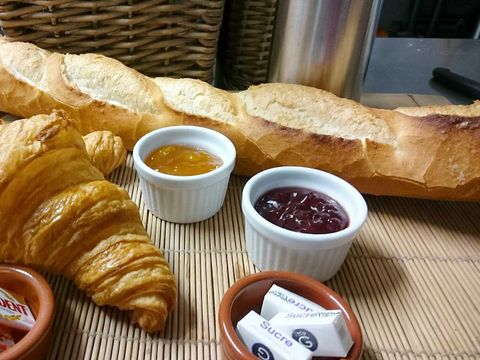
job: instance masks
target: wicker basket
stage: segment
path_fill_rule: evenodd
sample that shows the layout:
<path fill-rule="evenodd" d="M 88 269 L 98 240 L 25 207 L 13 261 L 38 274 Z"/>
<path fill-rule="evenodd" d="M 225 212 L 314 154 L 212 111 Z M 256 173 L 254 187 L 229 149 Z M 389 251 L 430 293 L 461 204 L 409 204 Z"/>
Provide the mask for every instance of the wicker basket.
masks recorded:
<path fill-rule="evenodd" d="M 227 2 L 219 52 L 219 58 L 222 76 L 221 82 L 224 87 L 231 89 L 244 89 L 253 84 L 258 84 L 266 81 L 275 19 L 277 0 L 231 0 Z"/>
<path fill-rule="evenodd" d="M 149 0 L 145 1 L 131 0 L 103 0 L 95 1 L 47 0 L 43 1 L 26 0 L 22 1 L 0 1 L 0 24 L 8 40 L 31 42 L 43 48 L 64 53 L 74 53 L 97 52 L 115 58 L 149 76 L 192 77 L 208 81 L 212 80 L 218 40 L 223 14 L 224 0 Z"/>

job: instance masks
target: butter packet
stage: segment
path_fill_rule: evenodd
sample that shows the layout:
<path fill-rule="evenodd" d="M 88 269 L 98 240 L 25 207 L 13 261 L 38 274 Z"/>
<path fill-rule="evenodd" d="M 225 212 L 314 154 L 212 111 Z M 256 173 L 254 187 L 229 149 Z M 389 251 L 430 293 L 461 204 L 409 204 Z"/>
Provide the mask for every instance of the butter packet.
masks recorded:
<path fill-rule="evenodd" d="M 2 288 L 0 288 L 0 325 L 24 331 L 29 331 L 33 326 L 35 322 L 35 319 L 24 297 Z"/>
<path fill-rule="evenodd" d="M 0 353 L 1 353 L 7 350 L 12 347 L 15 343 L 14 339 L 12 334 L 8 328 L 0 324 Z"/>

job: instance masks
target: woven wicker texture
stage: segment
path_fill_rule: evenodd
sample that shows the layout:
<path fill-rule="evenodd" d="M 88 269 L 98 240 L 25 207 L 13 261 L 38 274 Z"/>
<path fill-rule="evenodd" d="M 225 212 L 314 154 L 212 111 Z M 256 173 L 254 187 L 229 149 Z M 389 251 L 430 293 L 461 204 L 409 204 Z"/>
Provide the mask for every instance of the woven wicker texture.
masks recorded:
<path fill-rule="evenodd" d="M 275 17 L 275 13 L 277 0 L 265 0 L 261 1 L 249 0 L 231 0 L 226 4 L 224 25 L 219 53 L 219 57 L 225 74 L 222 80 L 229 89 L 244 89 L 253 84 L 258 84 L 266 81 Z"/>
<path fill-rule="evenodd" d="M 83 1 L 60 0 L 40 1 L 0 1 L 0 24 L 8 40 L 32 42 L 43 48 L 65 53 L 77 53 L 94 52 L 113 57 L 150 76 L 191 77 L 211 82 L 213 75 L 213 68 L 223 13 L 224 0 L 173 0 L 123 1 L 119 0 Z"/>
<path fill-rule="evenodd" d="M 327 284 L 347 300 L 358 317 L 364 336 L 364 359 L 459 360 L 480 359 L 480 202 L 451 202 L 382 197 L 367 197 L 369 216 L 364 228 L 353 244 L 342 268 Z M 243 228 L 244 224 L 240 204 L 242 189 L 247 179 L 234 176 L 231 180 L 224 205 L 219 213 L 207 221 L 189 225 L 178 225 L 159 220 L 150 214 L 144 205 L 130 154 L 126 164 L 112 174 L 109 179 L 125 188 L 138 205 L 145 226 L 155 244 L 163 249 L 177 279 L 179 296 L 176 309 L 169 319 L 164 333 L 149 335 L 129 323 L 127 314 L 112 308 L 96 306 L 69 281 L 57 276 L 46 275 L 55 293 L 57 310 L 54 326 L 54 337 L 47 359 L 146 359 L 187 359 L 210 360 L 221 359 L 217 313 L 219 304 L 224 293 L 234 282 L 248 274 L 258 271 L 249 260 L 246 250 Z M 388 100 L 394 97 L 401 103 L 415 105 L 422 99 L 431 103 L 433 97 L 399 96 L 388 96 Z"/>

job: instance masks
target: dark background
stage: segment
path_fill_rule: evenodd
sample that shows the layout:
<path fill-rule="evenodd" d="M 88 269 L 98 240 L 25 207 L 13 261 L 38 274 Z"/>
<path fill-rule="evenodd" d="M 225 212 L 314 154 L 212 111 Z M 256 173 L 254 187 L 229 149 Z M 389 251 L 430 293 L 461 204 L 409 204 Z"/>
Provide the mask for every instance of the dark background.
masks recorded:
<path fill-rule="evenodd" d="M 383 6 L 379 22 L 377 36 L 382 37 L 454 38 L 474 38 L 474 33 L 479 32 L 480 26 L 480 0 L 383 0 Z"/>

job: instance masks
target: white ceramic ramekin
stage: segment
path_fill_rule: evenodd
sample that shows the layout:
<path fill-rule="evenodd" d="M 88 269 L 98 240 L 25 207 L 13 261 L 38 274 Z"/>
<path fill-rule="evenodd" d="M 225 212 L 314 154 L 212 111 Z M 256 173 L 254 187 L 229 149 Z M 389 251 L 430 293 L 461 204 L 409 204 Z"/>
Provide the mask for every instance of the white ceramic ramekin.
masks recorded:
<path fill-rule="evenodd" d="M 342 265 L 353 240 L 360 230 L 367 218 L 367 206 L 363 197 L 353 186 L 336 176 L 319 170 L 302 167 L 294 167 L 284 166 L 270 169 L 259 173 L 251 178 L 244 187 L 242 197 L 242 209 L 245 219 L 245 234 L 247 250 L 251 260 L 260 270 L 277 270 L 303 273 L 324 282 L 336 274 Z M 282 187 L 301 187 L 311 189 L 328 195 L 337 201 L 345 210 L 349 218 L 349 226 L 341 231 L 328 234 L 311 234 L 301 233 L 285 229 L 273 224 L 261 216 L 254 208 L 255 202 L 267 191 Z"/>
<path fill-rule="evenodd" d="M 209 218 L 219 211 L 224 201 L 230 175 L 234 167 L 236 154 L 235 147 L 228 138 L 216 131 L 196 126 L 172 126 L 153 131 L 142 137 L 135 145 L 133 151 L 134 166 L 139 176 L 141 190 L 146 207 L 156 216 L 164 220 L 177 223 L 190 223 L 202 221 Z M 144 159 L 152 152 L 161 146 L 178 144 L 200 148 L 221 158 L 223 164 L 218 168 L 204 174 L 189 176 L 178 176 L 161 173 L 150 168 L 144 163 Z"/>

